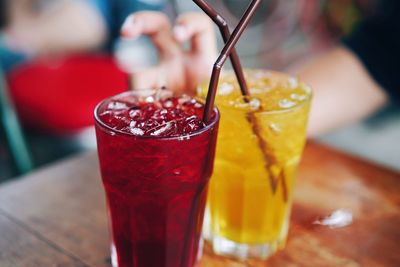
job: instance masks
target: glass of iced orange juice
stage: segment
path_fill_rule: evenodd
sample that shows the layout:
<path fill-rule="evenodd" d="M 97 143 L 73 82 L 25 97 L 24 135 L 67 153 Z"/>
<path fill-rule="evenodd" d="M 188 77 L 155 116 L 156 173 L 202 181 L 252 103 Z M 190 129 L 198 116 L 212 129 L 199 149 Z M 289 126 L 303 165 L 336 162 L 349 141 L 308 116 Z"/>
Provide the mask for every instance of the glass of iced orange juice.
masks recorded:
<path fill-rule="evenodd" d="M 245 74 L 251 97 L 242 97 L 234 72 L 227 72 L 221 76 L 217 93 L 216 104 L 221 112 L 220 125 L 214 169 L 209 189 L 207 213 L 204 233 L 215 253 L 242 259 L 255 258 L 264 259 L 279 249 L 284 247 L 288 231 L 296 168 L 299 164 L 306 139 L 306 129 L 312 94 L 310 88 L 296 79 L 285 74 L 263 70 L 246 70 Z M 198 88 L 198 96 L 205 97 L 207 90 L 207 85 Z"/>

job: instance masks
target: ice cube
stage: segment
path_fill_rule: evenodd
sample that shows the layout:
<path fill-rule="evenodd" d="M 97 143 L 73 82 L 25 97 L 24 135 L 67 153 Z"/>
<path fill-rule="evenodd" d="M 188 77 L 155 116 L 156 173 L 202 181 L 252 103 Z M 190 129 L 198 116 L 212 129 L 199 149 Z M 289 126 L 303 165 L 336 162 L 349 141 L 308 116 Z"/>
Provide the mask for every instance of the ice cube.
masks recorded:
<path fill-rule="evenodd" d="M 179 141 L 190 140 L 190 135 L 181 135 L 183 136 L 179 136 L 178 139 Z"/>
<path fill-rule="evenodd" d="M 135 121 L 131 121 L 129 125 L 132 129 L 133 128 L 136 126 L 137 122 Z"/>
<path fill-rule="evenodd" d="M 194 116 L 191 116 L 186 118 L 183 120 L 187 123 L 184 124 L 186 124 L 185 128 L 189 127 L 191 131 L 192 130 L 196 127 L 196 118 L 198 117 Z"/>
<path fill-rule="evenodd" d="M 192 122 L 188 124 L 188 125 L 192 131 L 196 126 L 196 124 Z"/>
<path fill-rule="evenodd" d="M 264 77 L 264 72 L 262 71 L 257 71 L 254 75 L 254 76 L 256 79 L 260 79 Z"/>
<path fill-rule="evenodd" d="M 278 134 L 281 132 L 281 128 L 275 123 L 271 123 L 270 122 L 269 127 L 272 131 L 273 133 Z"/>
<path fill-rule="evenodd" d="M 219 88 L 218 90 L 218 94 L 221 95 L 229 95 L 234 89 L 233 85 L 227 83 L 223 83 Z"/>
<path fill-rule="evenodd" d="M 304 95 L 295 94 L 291 94 L 291 99 L 299 101 L 304 101 L 307 97 Z"/>
<path fill-rule="evenodd" d="M 155 93 L 154 96 L 154 97 L 156 101 L 160 101 L 160 100 L 162 96 L 163 91 L 167 88 L 165 87 L 159 87 L 161 88 L 157 88 Z"/>
<path fill-rule="evenodd" d="M 169 100 L 168 100 L 164 102 L 164 107 L 169 108 L 173 107 L 173 102 Z"/>
<path fill-rule="evenodd" d="M 149 103 L 153 103 L 155 100 L 153 96 L 148 96 L 147 98 L 146 96 L 145 102 Z"/>
<path fill-rule="evenodd" d="M 239 108 L 247 109 L 249 107 L 249 103 L 244 103 L 237 101 L 235 102 L 233 101 L 231 102 L 234 107 Z"/>
<path fill-rule="evenodd" d="M 263 93 L 263 90 L 259 88 L 251 88 L 250 91 L 252 94 L 259 94 Z"/>
<path fill-rule="evenodd" d="M 260 99 L 254 98 L 250 100 L 249 105 L 251 108 L 251 109 L 255 110 L 259 110 L 261 106 L 261 101 L 259 100 Z"/>
<path fill-rule="evenodd" d="M 298 80 L 296 78 L 292 77 L 291 76 L 288 80 L 290 88 L 293 89 L 298 87 Z"/>
<path fill-rule="evenodd" d="M 131 127 L 130 132 L 135 135 L 140 136 L 144 135 L 144 131 L 142 129 L 138 128 L 132 128 Z"/>
<path fill-rule="evenodd" d="M 113 113 L 113 112 L 109 110 L 106 110 L 102 112 L 99 114 L 100 117 L 110 115 L 114 114 Z"/>
<path fill-rule="evenodd" d="M 187 102 L 189 102 L 193 99 L 191 97 L 185 94 L 183 95 L 179 98 L 178 97 L 178 102 L 179 104 L 183 104 Z"/>
<path fill-rule="evenodd" d="M 170 129 L 172 128 L 173 124 L 171 122 L 167 122 L 165 125 L 151 133 L 150 135 L 154 136 L 158 136 Z"/>
<path fill-rule="evenodd" d="M 141 112 L 140 110 L 130 110 L 129 112 L 129 116 L 132 118 L 134 118 L 140 116 Z"/>
<path fill-rule="evenodd" d="M 107 108 L 111 110 L 117 110 L 126 109 L 127 107 L 128 106 L 124 103 L 122 102 L 114 101 L 109 103 Z"/>
<path fill-rule="evenodd" d="M 193 115 L 184 119 L 187 121 L 193 120 L 197 118 L 195 115 Z"/>
<path fill-rule="evenodd" d="M 290 108 L 296 105 L 296 103 L 287 99 L 283 99 L 279 101 L 279 106 L 282 108 Z"/>
<path fill-rule="evenodd" d="M 272 75 L 271 72 L 267 71 L 257 71 L 254 75 L 255 78 L 258 79 L 267 78 L 271 76 Z"/>
<path fill-rule="evenodd" d="M 304 85 L 303 83 L 302 88 L 306 93 L 311 94 L 312 90 L 311 87 L 307 86 L 309 85 Z"/>

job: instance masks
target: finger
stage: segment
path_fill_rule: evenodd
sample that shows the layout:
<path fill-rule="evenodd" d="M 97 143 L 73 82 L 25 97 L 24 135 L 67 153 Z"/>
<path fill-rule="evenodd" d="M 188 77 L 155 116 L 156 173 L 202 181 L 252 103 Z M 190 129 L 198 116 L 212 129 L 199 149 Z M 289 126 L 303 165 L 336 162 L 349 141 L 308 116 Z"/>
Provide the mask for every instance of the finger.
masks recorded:
<path fill-rule="evenodd" d="M 136 38 L 142 35 L 146 35 L 150 37 L 155 45 L 158 49 L 160 53 L 160 57 L 170 56 L 174 56 L 175 54 L 179 53 L 180 49 L 179 45 L 173 37 L 171 30 L 171 26 L 168 18 L 164 13 L 158 12 L 145 11 L 135 13 L 127 18 L 122 26 L 121 33 L 123 37 L 132 38 Z"/>
<path fill-rule="evenodd" d="M 155 67 L 148 68 L 146 69 L 141 71 L 135 72 L 131 74 L 131 83 L 132 89 L 138 90 L 159 88 L 163 86 L 167 86 L 164 72 L 159 65 Z"/>
<path fill-rule="evenodd" d="M 188 90 L 194 81 L 186 81 L 185 73 L 182 62 L 178 59 L 167 63 L 162 63 L 158 66 L 146 69 L 145 70 L 136 72 L 131 75 L 131 81 L 132 89 L 140 90 L 143 89 L 151 89 L 163 87 L 166 87 L 175 93 L 179 95 L 190 90 Z"/>
<path fill-rule="evenodd" d="M 121 35 L 123 38 L 132 39 L 132 40 L 138 38 L 142 33 L 142 26 L 140 21 L 135 20 L 135 16 L 134 14 L 130 14 L 125 20 L 121 28 Z"/>
<path fill-rule="evenodd" d="M 182 42 L 190 40 L 191 42 L 191 50 L 193 53 L 197 53 L 201 54 L 205 56 L 214 58 L 216 55 L 217 48 L 215 35 L 214 30 L 213 22 L 205 15 L 201 13 L 196 12 L 186 13 L 177 18 L 176 24 L 173 30 L 174 36 L 177 41 L 182 43 Z"/>

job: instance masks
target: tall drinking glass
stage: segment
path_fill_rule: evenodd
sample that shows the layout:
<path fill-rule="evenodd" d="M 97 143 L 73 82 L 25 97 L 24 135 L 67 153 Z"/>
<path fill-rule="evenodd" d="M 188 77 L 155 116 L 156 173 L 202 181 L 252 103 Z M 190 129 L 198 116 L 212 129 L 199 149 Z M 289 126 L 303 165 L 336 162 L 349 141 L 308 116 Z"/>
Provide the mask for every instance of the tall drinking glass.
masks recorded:
<path fill-rule="evenodd" d="M 112 259 L 114 267 L 193 267 L 197 257 L 208 184 L 212 172 L 219 117 L 218 111 L 215 109 L 211 124 L 201 126 L 201 121 L 197 115 L 202 114 L 203 105 L 195 100 L 187 97 L 159 99 L 159 92 L 128 92 L 107 99 L 98 105 L 95 111 L 97 142 L 101 171 L 108 207 L 110 230 L 112 238 Z"/>
<path fill-rule="evenodd" d="M 246 98 L 242 97 L 234 73 L 225 73 L 221 78 L 216 99 L 216 103 L 221 113 L 221 117 L 214 172 L 210 184 L 204 233 L 215 253 L 230 256 L 244 260 L 250 258 L 264 259 L 285 245 L 288 229 L 293 192 L 295 172 L 301 157 L 306 138 L 306 128 L 311 98 L 311 90 L 296 79 L 281 73 L 259 70 L 246 70 L 245 74 L 251 97 Z M 199 95 L 205 97 L 206 87 L 199 87 Z"/>

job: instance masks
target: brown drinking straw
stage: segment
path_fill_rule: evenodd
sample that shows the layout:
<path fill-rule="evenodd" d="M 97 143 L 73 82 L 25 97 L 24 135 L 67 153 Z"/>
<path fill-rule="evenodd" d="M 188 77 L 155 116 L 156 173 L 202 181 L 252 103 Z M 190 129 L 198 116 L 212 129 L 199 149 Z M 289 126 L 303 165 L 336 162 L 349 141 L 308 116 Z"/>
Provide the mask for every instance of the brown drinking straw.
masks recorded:
<path fill-rule="evenodd" d="M 215 99 L 216 89 L 218 82 L 220 71 L 227 57 L 221 59 L 222 54 L 226 51 L 229 51 L 225 54 L 229 55 L 233 67 L 243 96 L 249 96 L 249 90 L 244 76 L 242 67 L 234 45 L 236 44 L 237 40 L 233 45 L 230 52 L 227 48 L 228 44 L 232 37 L 227 23 L 225 19 L 212 7 L 204 0 L 193 0 L 216 24 L 218 26 L 224 42 L 226 44 L 220 56 L 214 66 L 214 67 L 207 97 L 209 100 L 210 90 L 215 90 L 212 100 Z M 266 143 L 260 133 L 260 128 L 253 112 L 249 112 L 247 119 L 251 125 L 253 132 L 257 137 L 259 145 L 264 157 L 266 170 L 269 174 L 270 182 L 272 190 L 275 194 L 279 180 L 282 184 L 283 196 L 285 203 L 288 199 L 287 187 L 284 170 L 281 170 L 277 177 L 271 172 L 270 165 L 271 165 L 270 160 L 272 160 L 272 163 L 276 163 L 274 158 L 270 159 L 268 155 L 268 148 Z M 241 21 L 241 23 L 247 13 L 250 16 L 249 21 L 257 8 L 259 3 L 254 3 L 257 1 L 253 1 L 246 12 Z M 254 12 L 250 13 L 249 9 L 251 9 L 253 3 Z M 240 24 L 239 23 L 234 32 L 235 33 Z M 242 31 L 246 28 L 247 24 L 244 26 Z M 208 106 L 209 110 L 213 105 Z M 206 118 L 206 114 L 204 114 L 204 118 Z M 241 33 L 239 33 L 238 39 Z M 206 106 L 207 108 L 207 101 Z"/>
<path fill-rule="evenodd" d="M 214 64 L 212 72 L 209 86 L 207 95 L 203 117 L 203 121 L 207 124 L 210 122 L 211 118 L 212 111 L 214 106 L 215 99 L 218 83 L 221 70 L 228 57 L 241 36 L 243 32 L 249 23 L 254 14 L 262 0 L 252 0 L 252 1 L 237 25 L 228 41 L 227 41 L 218 58 Z"/>
<path fill-rule="evenodd" d="M 216 24 L 218 27 L 222 37 L 225 44 L 230 40 L 231 34 L 227 23 L 225 19 L 212 7 L 204 0 L 193 0 L 193 2 L 197 4 Z M 240 86 L 241 92 L 243 96 L 249 96 L 249 92 L 247 84 L 244 76 L 243 69 L 240 62 L 238 55 L 235 48 L 233 48 L 230 57 L 231 63 Z"/>

